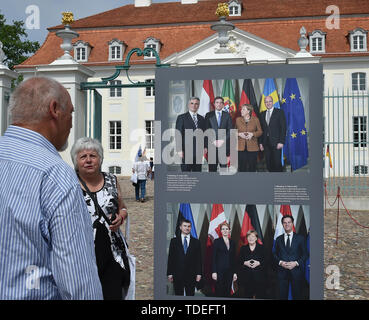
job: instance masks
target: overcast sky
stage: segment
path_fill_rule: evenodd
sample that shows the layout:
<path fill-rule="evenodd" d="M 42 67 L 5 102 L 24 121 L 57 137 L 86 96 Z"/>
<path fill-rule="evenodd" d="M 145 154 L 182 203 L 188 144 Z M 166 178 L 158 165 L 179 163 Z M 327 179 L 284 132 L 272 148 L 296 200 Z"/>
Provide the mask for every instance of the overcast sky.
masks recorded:
<path fill-rule="evenodd" d="M 62 12 L 67 11 L 72 11 L 74 15 L 75 20 L 125 5 L 134 3 L 134 0 L 9 0 L 11 1 L 1 0 L 0 9 L 1 13 L 5 16 L 8 24 L 11 24 L 13 20 L 21 20 L 25 22 L 29 40 L 39 41 L 41 46 L 45 39 L 47 34 L 47 28 L 60 24 L 61 24 Z M 37 27 L 37 22 L 34 18 L 37 14 L 39 12 L 39 29 L 29 29 L 28 27 Z M 161 2 L 171 2 L 176 0 L 153 0 L 152 3 Z"/>

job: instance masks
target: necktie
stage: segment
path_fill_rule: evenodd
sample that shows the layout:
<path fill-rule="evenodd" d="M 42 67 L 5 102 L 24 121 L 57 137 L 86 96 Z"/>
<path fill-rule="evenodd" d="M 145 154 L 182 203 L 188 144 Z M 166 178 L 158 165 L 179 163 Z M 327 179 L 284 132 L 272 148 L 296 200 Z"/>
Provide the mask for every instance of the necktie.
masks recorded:
<path fill-rule="evenodd" d="M 198 122 L 197 117 L 194 113 L 193 115 L 193 120 L 195 124 L 195 127 L 198 128 Z"/>
<path fill-rule="evenodd" d="M 290 249 L 290 234 L 287 234 L 287 238 L 288 236 L 287 241 L 286 245 L 287 249 Z"/>
<path fill-rule="evenodd" d="M 185 255 L 186 254 L 188 247 L 187 241 L 187 237 L 185 235 L 183 243 L 184 250 Z"/>
<path fill-rule="evenodd" d="M 217 112 L 217 117 L 218 127 L 220 127 L 221 117 L 221 112 Z"/>
<path fill-rule="evenodd" d="M 267 113 L 266 121 L 268 125 L 269 125 L 271 114 L 271 110 L 268 110 Z"/>

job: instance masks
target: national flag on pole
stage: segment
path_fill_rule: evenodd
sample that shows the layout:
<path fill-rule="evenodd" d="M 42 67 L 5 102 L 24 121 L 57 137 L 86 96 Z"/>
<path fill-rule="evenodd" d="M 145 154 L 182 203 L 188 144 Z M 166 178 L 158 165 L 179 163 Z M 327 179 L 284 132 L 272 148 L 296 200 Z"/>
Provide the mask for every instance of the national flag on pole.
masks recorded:
<path fill-rule="evenodd" d="M 142 155 L 142 150 L 141 145 L 140 145 L 137 153 L 135 158 L 135 162 L 137 162 L 140 156 L 141 158 Z"/>
<path fill-rule="evenodd" d="M 270 96 L 272 97 L 273 101 L 273 107 L 279 109 L 280 109 L 280 106 L 278 94 L 275 86 L 274 79 L 272 78 L 268 78 L 265 80 L 263 92 L 260 104 L 260 113 L 268 109 L 266 108 L 265 103 L 265 97 Z M 282 166 L 284 166 L 284 152 L 282 148 L 281 161 Z"/>
<path fill-rule="evenodd" d="M 197 113 L 205 117 L 206 113 L 212 110 L 214 110 L 214 104 L 213 106 L 214 100 L 214 93 L 213 89 L 212 80 L 204 80 L 203 82 L 203 86 L 201 91 L 200 100 L 200 105 Z"/>
<path fill-rule="evenodd" d="M 224 80 L 224 82 L 222 92 L 222 96 L 224 100 L 224 110 L 230 113 L 233 122 L 235 120 L 236 114 L 236 110 L 235 97 L 232 82 L 232 80 Z"/>
<path fill-rule="evenodd" d="M 221 223 L 226 222 L 226 218 L 222 204 L 213 204 L 210 221 L 209 223 L 208 236 L 205 253 L 204 270 L 205 278 L 207 283 L 211 286 L 213 293 L 215 289 L 215 284 L 211 277 L 212 271 L 212 259 L 213 245 L 213 241 L 221 236 L 220 227 L 219 227 Z"/>
<path fill-rule="evenodd" d="M 276 239 L 285 232 L 282 224 L 282 217 L 287 215 L 291 215 L 292 216 L 290 205 L 281 205 L 280 208 L 280 214 L 278 215 L 276 225 L 274 238 L 273 245 L 273 252 L 275 251 L 275 247 Z M 288 299 L 291 300 L 292 300 L 292 292 L 291 285 L 290 283 L 289 290 Z M 296 232 L 295 226 L 293 224 L 293 232 Z"/>
<path fill-rule="evenodd" d="M 286 80 L 281 109 L 285 112 L 287 132 L 286 141 L 283 150 L 284 150 L 284 154 L 291 165 L 292 172 L 307 164 L 308 154 L 307 131 L 306 128 L 304 108 L 301 98 L 300 92 L 296 78 L 289 78 Z"/>
<path fill-rule="evenodd" d="M 180 236 L 180 232 L 181 232 L 179 228 L 181 223 L 183 219 L 189 220 L 191 223 L 191 236 L 195 238 L 198 238 L 196 230 L 195 224 L 192 213 L 191 207 L 189 203 L 181 203 L 179 208 L 179 212 L 177 220 L 176 233 L 176 237 Z"/>
<path fill-rule="evenodd" d="M 329 145 L 327 145 L 326 151 L 326 155 L 329 159 L 329 164 L 331 169 L 333 167 L 332 162 L 332 160 L 330 152 Z"/>
<path fill-rule="evenodd" d="M 266 110 L 265 102 L 264 101 L 265 97 L 270 96 L 273 98 L 274 106 L 274 107 L 279 109 L 280 107 L 278 94 L 274 83 L 274 79 L 272 78 L 268 78 L 265 80 L 263 92 L 260 104 L 260 112 L 262 112 Z"/>
<path fill-rule="evenodd" d="M 240 238 L 239 248 L 243 245 L 244 245 L 248 244 L 247 236 L 247 232 L 250 230 L 254 230 L 257 232 L 258 236 L 258 243 L 261 244 L 263 243 L 263 239 L 262 232 L 256 207 L 256 205 L 247 205 L 245 209 L 242 225 L 241 229 Z"/>
<path fill-rule="evenodd" d="M 251 79 L 244 79 L 241 95 L 239 106 L 239 107 L 237 111 L 237 116 L 241 116 L 241 106 L 245 104 L 249 104 L 253 106 L 254 108 L 253 113 L 252 111 L 252 116 L 257 116 L 259 115 L 259 111 L 253 86 Z"/>

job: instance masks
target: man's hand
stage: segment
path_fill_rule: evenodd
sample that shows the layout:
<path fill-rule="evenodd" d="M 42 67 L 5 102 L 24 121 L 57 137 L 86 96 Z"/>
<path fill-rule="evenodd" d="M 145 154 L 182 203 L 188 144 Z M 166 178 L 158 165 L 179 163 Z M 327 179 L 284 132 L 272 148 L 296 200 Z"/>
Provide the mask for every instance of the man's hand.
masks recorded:
<path fill-rule="evenodd" d="M 168 280 L 169 282 L 173 282 L 173 275 L 168 275 Z"/>
<path fill-rule="evenodd" d="M 201 275 L 197 275 L 196 278 L 196 282 L 199 282 L 201 279 Z"/>
<path fill-rule="evenodd" d="M 259 145 L 260 151 L 264 151 L 264 148 L 262 144 Z"/>
<path fill-rule="evenodd" d="M 282 149 L 283 148 L 283 144 L 282 143 L 278 143 L 277 146 L 277 150 Z"/>

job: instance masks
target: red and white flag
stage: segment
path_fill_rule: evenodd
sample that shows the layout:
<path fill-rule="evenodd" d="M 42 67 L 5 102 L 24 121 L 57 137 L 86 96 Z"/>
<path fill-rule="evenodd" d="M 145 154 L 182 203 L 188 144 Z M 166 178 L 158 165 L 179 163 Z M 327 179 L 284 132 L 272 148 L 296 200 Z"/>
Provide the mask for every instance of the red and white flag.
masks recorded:
<path fill-rule="evenodd" d="M 212 110 L 214 110 L 214 104 L 213 106 L 214 100 L 214 94 L 213 89 L 212 80 L 204 80 L 200 98 L 200 106 L 197 113 L 205 117 L 206 113 Z"/>

